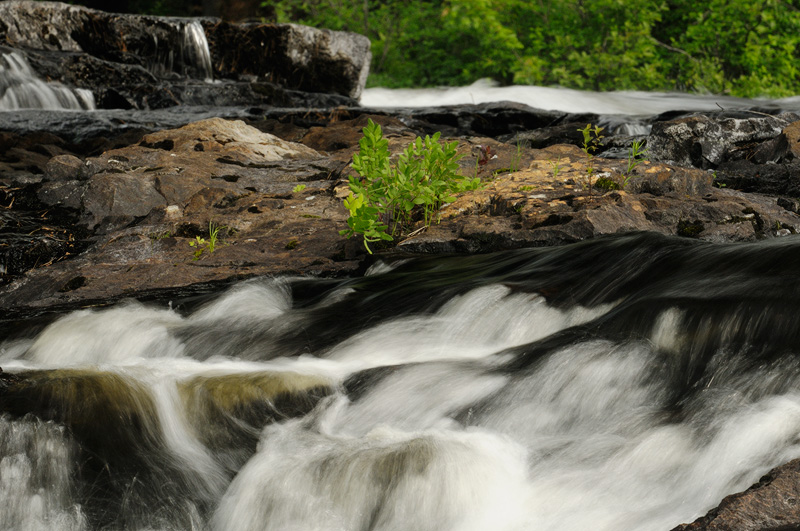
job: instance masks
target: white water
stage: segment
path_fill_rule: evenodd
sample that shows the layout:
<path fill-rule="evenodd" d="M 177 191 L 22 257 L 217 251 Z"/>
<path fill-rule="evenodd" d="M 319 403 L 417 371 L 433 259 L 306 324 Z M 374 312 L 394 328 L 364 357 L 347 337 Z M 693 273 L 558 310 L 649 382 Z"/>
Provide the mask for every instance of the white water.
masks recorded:
<path fill-rule="evenodd" d="M 216 530 L 503 530 L 665 530 L 703 514 L 727 494 L 749 487 L 766 470 L 800 455 L 800 366 L 791 358 L 744 375 L 723 352 L 708 389 L 684 404 L 684 419 L 670 423 L 663 415 L 670 391 L 666 374 L 684 350 L 680 312 L 666 307 L 647 341 L 621 342 L 589 338 L 554 351 L 526 369 L 509 372 L 497 370 L 512 358 L 503 349 L 533 341 L 601 316 L 614 307 L 555 309 L 537 295 L 512 293 L 502 285 L 487 285 L 451 299 L 432 315 L 402 317 L 373 326 L 327 350 L 268 360 L 275 345 L 268 337 L 283 330 L 303 330 L 312 335 L 315 327 L 304 310 L 294 309 L 284 281 L 243 283 L 219 300 L 185 318 L 166 307 L 155 309 L 132 303 L 104 311 L 83 311 L 64 316 L 33 339 L 0 344 L 0 363 L 6 371 L 66 367 L 113 373 L 146 390 L 154 402 L 170 460 L 192 476 L 199 497 L 215 499 L 209 526 Z M 310 376 L 339 385 L 359 370 L 395 366 L 352 399 L 339 392 L 323 400 L 310 415 L 265 426 L 257 450 L 231 482 L 224 469 L 231 462 L 202 443 L 208 424 L 193 422 L 179 388 L 194 377 L 269 373 Z M 5 486 L 0 522 L 32 521 L 17 528 L 81 529 L 86 523 L 71 494 L 67 442 L 55 426 L 3 419 L 0 423 L 0 469 L 20 479 L 22 487 Z M 40 487 L 30 482 L 44 450 L 53 478 Z M 20 430 L 46 430 L 34 445 L 14 443 Z M 201 525 L 196 507 L 190 507 L 193 525 Z M 331 304 L 344 295 L 333 293 L 321 305 Z"/>
<path fill-rule="evenodd" d="M 201 24 L 198 21 L 194 20 L 186 24 L 183 29 L 184 37 L 184 59 L 187 64 L 195 68 L 198 72 L 201 78 L 209 82 L 213 80 L 213 70 L 210 52 L 208 42 L 204 31 Z"/>
<path fill-rule="evenodd" d="M 25 109 L 65 110 L 91 110 L 95 108 L 94 98 L 91 90 L 65 87 L 59 83 L 47 83 L 39 79 L 28 63 L 24 56 L 17 52 L 11 52 L 6 54 L 0 54 L 0 111 L 11 111 Z"/>
<path fill-rule="evenodd" d="M 419 89 L 399 89 L 371 88 L 364 90 L 360 102 L 364 107 L 425 107 L 445 105 L 472 104 L 505 101 L 522 103 L 538 109 L 574 113 L 594 113 L 603 115 L 650 116 L 673 110 L 694 111 L 710 111 L 742 109 L 765 105 L 789 109 L 800 109 L 800 103 L 796 97 L 783 100 L 754 100 L 717 95 L 631 91 L 599 92 L 550 87 L 514 85 L 501 87 L 488 80 L 480 80 L 469 86 Z"/>

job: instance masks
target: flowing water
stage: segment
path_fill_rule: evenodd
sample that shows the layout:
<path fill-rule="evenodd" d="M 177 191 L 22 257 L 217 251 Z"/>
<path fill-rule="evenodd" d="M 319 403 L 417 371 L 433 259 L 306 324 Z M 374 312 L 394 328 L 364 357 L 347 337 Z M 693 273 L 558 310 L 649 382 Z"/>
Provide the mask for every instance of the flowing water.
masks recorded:
<path fill-rule="evenodd" d="M 149 71 L 160 78 L 186 77 L 211 82 L 213 78 L 213 68 L 209 46 L 203 27 L 197 20 L 181 19 L 173 19 L 169 23 L 173 40 L 159 41 L 157 36 L 153 34 L 153 49 L 147 67 Z"/>
<path fill-rule="evenodd" d="M 778 100 L 737 98 L 729 96 L 707 94 L 630 91 L 600 92 L 551 87 L 521 85 L 501 86 L 485 78 L 467 86 L 417 89 L 399 89 L 373 88 L 365 89 L 360 100 L 363 106 L 383 108 L 396 107 L 425 107 L 441 105 L 476 104 L 504 101 L 523 103 L 537 109 L 574 113 L 594 113 L 604 115 L 649 116 L 675 110 L 692 111 L 710 111 L 743 109 L 756 107 L 777 108 L 795 110 L 800 108 L 800 102 L 797 97 Z"/>
<path fill-rule="evenodd" d="M 629 91 L 601 92 L 576 90 L 563 88 L 519 85 L 500 86 L 489 80 L 480 80 L 468 86 L 415 89 L 370 88 L 363 91 L 361 102 L 363 106 L 377 108 L 411 108 L 447 105 L 477 104 L 506 101 L 525 104 L 536 109 L 572 113 L 591 113 L 599 115 L 597 123 L 615 134 L 628 135 L 648 135 L 651 127 L 649 122 L 656 115 L 673 111 L 709 111 L 755 109 L 759 112 L 800 111 L 800 96 L 778 100 L 737 98 L 729 96 L 706 94 Z"/>
<path fill-rule="evenodd" d="M 415 258 L 375 263 L 364 276 L 350 279 L 275 278 L 250 280 L 199 298 L 144 304 L 132 300 L 111 308 L 71 312 L 47 323 L 37 320 L 8 327 L 0 348 L 0 363 L 7 374 L 0 396 L 0 490 L 0 527 L 5 529 L 416 530 L 666 530 L 703 514 L 728 494 L 751 486 L 766 470 L 800 455 L 800 238 L 792 236 L 754 244 L 719 245 L 647 234 L 595 239 L 574 245 L 465 257 Z"/>
<path fill-rule="evenodd" d="M 59 83 L 46 83 L 36 75 L 23 55 L 18 52 L 0 54 L 0 111 L 14 111 L 22 109 L 75 110 L 90 110 L 95 108 L 95 102 L 91 90 L 65 87 Z"/>

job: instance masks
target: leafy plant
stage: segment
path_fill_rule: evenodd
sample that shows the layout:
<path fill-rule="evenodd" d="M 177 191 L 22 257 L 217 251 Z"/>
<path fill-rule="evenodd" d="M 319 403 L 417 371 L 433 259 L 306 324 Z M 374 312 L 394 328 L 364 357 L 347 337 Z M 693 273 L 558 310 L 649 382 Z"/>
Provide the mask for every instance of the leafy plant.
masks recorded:
<path fill-rule="evenodd" d="M 622 187 L 625 188 L 630 180 L 632 172 L 637 166 L 643 162 L 643 158 L 647 155 L 647 150 L 643 147 L 645 143 L 644 139 L 639 141 L 633 141 L 629 151 L 627 167 L 624 173 L 625 178 Z"/>
<path fill-rule="evenodd" d="M 444 204 L 456 200 L 453 194 L 478 187 L 481 181 L 477 178 L 465 178 L 458 174 L 458 163 L 457 142 L 439 143 L 440 133 L 422 138 L 418 137 L 399 155 L 396 164 L 391 164 L 388 148 L 388 141 L 383 138 L 381 126 L 369 120 L 359 144 L 360 151 L 354 155 L 352 166 L 360 178 L 351 175 L 349 181 L 350 193 L 343 203 L 350 213 L 347 229 L 339 232 L 348 237 L 358 233 L 363 235 L 365 247 L 371 254 L 369 243 L 381 241 L 389 241 L 412 225 L 419 218 L 427 228 L 432 222 L 434 212 Z"/>
<path fill-rule="evenodd" d="M 293 193 L 299 193 L 306 189 L 306 185 L 304 184 L 297 184 L 292 190 Z"/>
<path fill-rule="evenodd" d="M 217 225 L 212 222 L 209 222 L 209 237 L 206 239 L 200 236 L 196 236 L 194 240 L 190 241 L 189 245 L 195 249 L 193 255 L 194 255 L 193 260 L 199 260 L 204 252 L 213 253 L 215 250 L 219 242 L 219 231 L 227 227 Z"/>
<path fill-rule="evenodd" d="M 586 178 L 588 190 L 591 196 L 593 185 L 592 179 L 595 171 L 593 162 L 594 156 L 594 152 L 598 149 L 601 139 L 605 137 L 599 134 L 605 129 L 595 125 L 587 124 L 585 128 L 576 130 L 582 133 L 583 137 L 582 147 L 581 148 L 587 156 Z"/>

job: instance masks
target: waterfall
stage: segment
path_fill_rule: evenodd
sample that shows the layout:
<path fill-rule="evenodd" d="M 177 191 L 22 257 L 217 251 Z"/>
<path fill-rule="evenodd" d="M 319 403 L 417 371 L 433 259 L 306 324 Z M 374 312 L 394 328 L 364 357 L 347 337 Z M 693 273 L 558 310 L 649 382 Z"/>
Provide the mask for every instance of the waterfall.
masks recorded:
<path fill-rule="evenodd" d="M 38 78 L 24 56 L 17 51 L 0 55 L 0 111 L 10 111 L 24 109 L 68 110 L 93 110 L 95 106 L 94 98 L 92 92 L 87 89 L 75 89 L 64 86 L 58 83 L 47 83 Z"/>
<path fill-rule="evenodd" d="M 162 33 L 162 40 L 157 34 L 153 34 L 153 49 L 148 65 L 148 70 L 159 78 L 168 78 L 179 76 L 211 82 L 213 78 L 213 69 L 209 47 L 203 27 L 197 20 L 170 20 L 166 37 Z"/>
<path fill-rule="evenodd" d="M 201 79 L 208 81 L 213 81 L 213 70 L 210 52 L 205 33 L 201 24 L 196 19 L 184 25 L 183 32 L 184 36 L 183 41 L 183 53 L 185 64 L 195 69 Z"/>
<path fill-rule="evenodd" d="M 130 301 L 109 308 L 74 311 L 44 323 L 19 324 L 0 343 L 0 487 L 3 491 L 0 521 L 5 527 L 68 529 L 353 530 L 666 530 L 702 515 L 727 495 L 750 486 L 770 468 L 800 456 L 800 302 L 795 265 L 800 262 L 800 237 L 751 244 L 717 245 L 648 233 L 597 239 L 558 248 L 525 249 L 488 255 L 405 259 L 376 265 L 363 277 L 344 279 L 279 278 L 247 280 L 222 293 L 149 304 Z"/>

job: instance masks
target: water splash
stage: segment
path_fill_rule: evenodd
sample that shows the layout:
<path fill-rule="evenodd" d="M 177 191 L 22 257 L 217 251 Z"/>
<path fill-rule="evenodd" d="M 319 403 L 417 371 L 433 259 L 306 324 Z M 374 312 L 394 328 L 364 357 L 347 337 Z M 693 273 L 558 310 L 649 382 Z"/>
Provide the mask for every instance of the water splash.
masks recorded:
<path fill-rule="evenodd" d="M 83 531 L 87 526 L 80 507 L 73 501 L 75 493 L 71 478 L 75 471 L 74 450 L 61 427 L 34 419 L 11 420 L 3 415 L 0 419 L 0 497 L 4 501 L 0 507 L 0 528 L 25 530 L 46 529 L 57 529 L 65 531 Z"/>
<path fill-rule="evenodd" d="M 153 35 L 153 46 L 149 55 L 148 70 L 157 77 L 167 79 L 181 77 L 203 80 L 207 82 L 213 82 L 213 66 L 208 42 L 202 25 L 196 20 L 175 19 L 168 21 L 167 34 L 160 39 L 158 35 Z"/>
<path fill-rule="evenodd" d="M 637 530 L 668 529 L 705 513 L 726 495 L 749 486 L 770 468 L 800 455 L 800 362 L 796 349 L 800 317 L 796 264 L 800 262 L 800 239 L 742 245 L 711 245 L 651 234 L 601 239 L 570 246 L 467 257 L 415 259 L 376 268 L 359 279 L 287 279 L 248 281 L 186 313 L 134 303 L 67 315 L 34 335 L 0 344 L 3 368 L 20 380 L 3 391 L 2 409 L 17 417 L 29 412 L 66 426 L 80 455 L 105 459 L 93 469 L 67 451 L 57 477 L 80 465 L 81 488 L 27 486 L 10 494 L 15 510 L 64 519 L 66 529 L 89 527 L 182 529 L 360 529 Z M 35 478 L 40 462 L 4 444 L 0 428 L 0 456 L 12 477 Z"/>
<path fill-rule="evenodd" d="M 23 55 L 15 51 L 0 55 L 0 111 L 11 111 L 25 109 L 64 110 L 95 110 L 95 104 L 92 92 L 87 89 L 77 89 L 66 87 L 58 83 L 47 83 L 39 79 Z"/>

